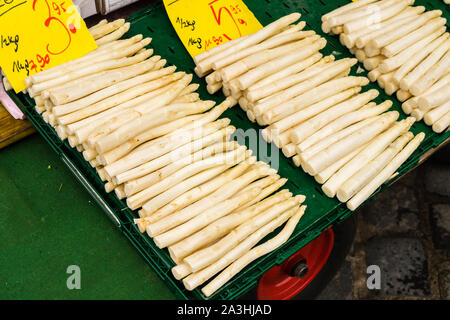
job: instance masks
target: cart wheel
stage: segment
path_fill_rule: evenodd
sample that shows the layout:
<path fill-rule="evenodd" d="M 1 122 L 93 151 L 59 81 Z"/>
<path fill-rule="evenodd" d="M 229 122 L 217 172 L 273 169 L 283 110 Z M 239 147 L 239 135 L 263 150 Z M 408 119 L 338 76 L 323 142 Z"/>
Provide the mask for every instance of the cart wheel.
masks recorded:
<path fill-rule="evenodd" d="M 317 238 L 309 243 L 297 252 L 288 258 L 281 264 L 270 269 L 262 276 L 256 288 L 255 288 L 240 298 L 242 299 L 283 300 L 295 299 L 294 300 L 314 299 L 325 287 L 337 272 L 342 264 L 352 244 L 356 229 L 354 215 L 340 224 L 326 230 Z"/>

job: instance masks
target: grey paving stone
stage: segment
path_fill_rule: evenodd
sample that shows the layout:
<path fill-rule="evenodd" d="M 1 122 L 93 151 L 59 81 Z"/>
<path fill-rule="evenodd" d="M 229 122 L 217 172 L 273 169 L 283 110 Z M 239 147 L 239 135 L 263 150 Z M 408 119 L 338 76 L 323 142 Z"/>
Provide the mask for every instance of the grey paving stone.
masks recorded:
<path fill-rule="evenodd" d="M 426 254 L 423 246 L 420 240 L 416 238 L 402 238 L 376 237 L 369 240 L 366 244 L 366 265 L 379 265 L 381 273 L 381 288 L 378 293 L 384 296 L 395 296 L 404 297 L 408 296 L 423 297 L 427 297 L 431 295 Z"/>
<path fill-rule="evenodd" d="M 432 162 L 427 162 L 425 169 L 425 181 L 426 189 L 430 192 L 445 196 L 450 196 L 450 165 L 446 165 L 438 163 Z"/>
<path fill-rule="evenodd" d="M 441 293 L 441 298 L 446 300 L 450 300 L 450 268 L 441 271 L 438 276 L 440 295 Z"/>
<path fill-rule="evenodd" d="M 360 211 L 365 222 L 373 226 L 376 230 L 381 231 L 406 232 L 413 230 L 416 230 L 419 223 L 417 199 L 414 190 L 399 181 L 380 194 L 364 208 Z"/>
<path fill-rule="evenodd" d="M 321 293 L 316 299 L 321 300 L 353 300 L 352 285 L 352 276 L 351 263 L 345 260 L 340 269 L 333 279 L 332 279 Z"/>
<path fill-rule="evenodd" d="M 450 250 L 450 204 L 432 204 L 431 207 L 431 221 L 433 240 L 436 248 Z"/>

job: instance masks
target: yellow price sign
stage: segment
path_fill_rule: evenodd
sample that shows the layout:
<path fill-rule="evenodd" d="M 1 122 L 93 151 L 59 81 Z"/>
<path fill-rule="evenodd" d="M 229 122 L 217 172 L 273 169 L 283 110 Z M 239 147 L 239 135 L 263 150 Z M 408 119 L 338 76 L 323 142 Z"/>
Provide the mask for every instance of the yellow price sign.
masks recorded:
<path fill-rule="evenodd" d="M 0 65 L 7 77 L 16 92 L 22 91 L 26 87 L 24 79 L 31 75 L 60 64 L 80 57 L 97 48 L 95 41 L 89 32 L 77 9 L 71 0 L 0 0 Z"/>
<path fill-rule="evenodd" d="M 192 57 L 228 41 L 234 39 L 253 33 L 261 29 L 263 27 L 242 0 L 163 0 L 168 15 L 171 22 L 183 44 Z"/>

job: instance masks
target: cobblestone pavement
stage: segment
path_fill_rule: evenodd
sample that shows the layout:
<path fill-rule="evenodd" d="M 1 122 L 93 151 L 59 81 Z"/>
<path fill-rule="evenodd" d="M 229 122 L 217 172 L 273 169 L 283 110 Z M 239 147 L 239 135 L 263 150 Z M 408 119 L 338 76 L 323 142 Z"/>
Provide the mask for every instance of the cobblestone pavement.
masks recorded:
<path fill-rule="evenodd" d="M 379 195 L 369 204 L 356 214 L 357 232 L 351 250 L 339 272 L 320 295 L 319 299 L 450 299 L 450 144 L 447 147 L 437 153 L 423 164 L 405 176 Z M 368 265 L 379 265 L 381 273 L 381 289 L 367 290 L 367 269 Z"/>

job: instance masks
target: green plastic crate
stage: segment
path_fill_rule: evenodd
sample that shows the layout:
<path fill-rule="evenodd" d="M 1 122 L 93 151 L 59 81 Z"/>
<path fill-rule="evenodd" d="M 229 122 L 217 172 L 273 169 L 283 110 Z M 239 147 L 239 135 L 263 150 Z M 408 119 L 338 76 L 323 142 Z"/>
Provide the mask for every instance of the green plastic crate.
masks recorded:
<path fill-rule="evenodd" d="M 337 200 L 326 197 L 313 178 L 295 166 L 291 160 L 284 157 L 280 151 L 279 158 L 279 175 L 290 179 L 285 187 L 290 189 L 295 194 L 303 194 L 307 197 L 306 202 L 308 209 L 289 240 L 277 250 L 260 258 L 247 267 L 211 297 L 206 298 L 199 289 L 187 292 L 181 281 L 174 280 L 170 270 L 174 265 L 167 251 L 159 249 L 146 234 L 141 234 L 132 221 L 138 215 L 129 209 L 124 201 L 118 200 L 113 193 L 108 194 L 104 190 L 104 184 L 99 178 L 95 170 L 83 159 L 82 155 L 66 143 L 61 141 L 52 127 L 44 122 L 34 109 L 34 100 L 22 93 L 16 95 L 10 90 L 9 94 L 25 113 L 27 117 L 55 151 L 116 225 L 125 235 L 148 263 L 180 299 L 236 299 L 253 287 L 264 272 L 284 260 L 319 235 L 326 228 L 343 220 L 353 213 Z M 161 1 L 133 14 L 128 20 L 132 24 L 127 36 L 141 33 L 153 38 L 151 45 L 155 50 L 155 54 L 160 55 L 181 70 L 193 73 L 194 64 L 172 27 Z M 301 19 L 307 22 L 307 29 L 314 30 L 328 40 L 328 44 L 321 52 L 325 54 L 334 54 L 337 59 L 351 56 L 348 50 L 340 44 L 336 38 L 323 34 L 320 27 L 320 16 L 348 2 L 347 0 L 328 1 L 322 0 L 280 1 L 268 0 L 246 0 L 245 3 L 263 25 L 267 24 L 285 15 L 296 11 L 302 13 Z M 426 133 L 426 138 L 418 150 L 401 166 L 395 179 L 399 178 L 416 165 L 423 154 L 438 146 L 450 137 L 450 133 L 436 134 L 422 122 L 414 123 L 411 130 L 415 134 L 422 131 Z M 233 125 L 241 129 L 262 129 L 258 125 L 251 123 L 241 109 L 237 106 L 222 115 L 231 119 Z M 198 91 L 202 99 L 220 102 L 224 97 L 220 92 L 214 95 L 207 94 L 205 81 L 194 76 L 194 81 L 201 84 Z M 437 0 L 430 1 L 416 0 L 416 5 L 424 5 L 429 10 L 439 8 L 444 12 L 444 16 L 449 17 L 449 7 Z M 388 96 L 375 84 L 369 84 L 364 90 L 375 88 L 380 91 L 380 96 L 374 101 L 379 102 L 388 99 L 394 100 L 394 108 L 400 112 L 401 118 L 405 118 L 398 101 Z M 260 135 L 259 146 L 270 149 L 276 147 L 267 145 Z M 372 197 L 393 182 L 393 180 L 385 183 Z M 356 65 L 351 74 L 356 75 Z M 269 161 L 263 158 L 258 160 Z"/>

